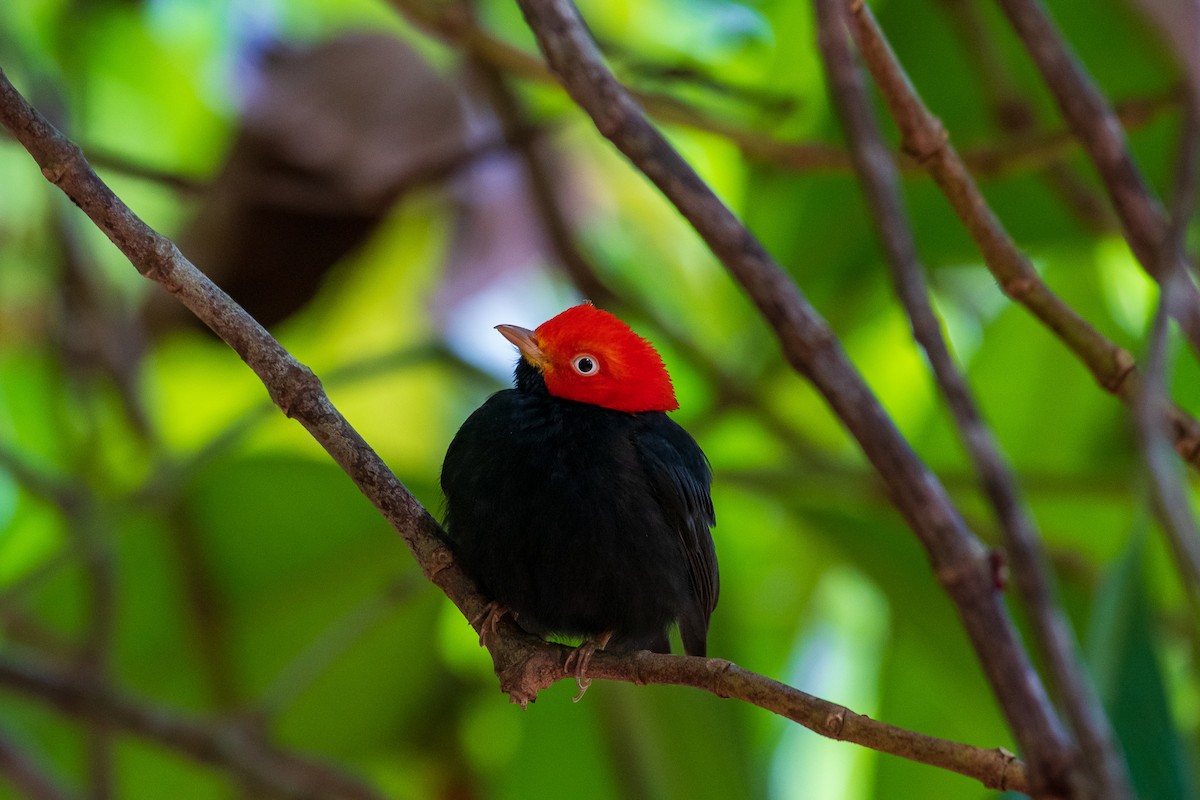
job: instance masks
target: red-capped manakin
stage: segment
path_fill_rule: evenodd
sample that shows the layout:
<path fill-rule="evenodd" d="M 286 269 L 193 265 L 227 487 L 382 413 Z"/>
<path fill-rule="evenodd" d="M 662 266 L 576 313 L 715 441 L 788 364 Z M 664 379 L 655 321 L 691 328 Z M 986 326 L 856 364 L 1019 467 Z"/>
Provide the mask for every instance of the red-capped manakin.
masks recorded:
<path fill-rule="evenodd" d="M 505 324 L 496 328 L 521 351 L 515 370 L 515 387 L 495 393 L 465 421 L 448 448 L 440 478 L 446 501 L 445 527 L 456 558 L 494 603 L 483 632 L 506 612 L 528 633 L 582 637 L 576 673 L 581 679 L 594 650 L 670 652 L 668 629 L 677 622 L 686 654 L 705 656 L 709 620 L 718 600 L 719 574 L 711 527 L 715 524 L 709 463 L 694 439 L 665 413 L 679 408 L 669 374 L 654 347 L 613 315 L 586 303 L 568 309 L 532 330 Z"/>

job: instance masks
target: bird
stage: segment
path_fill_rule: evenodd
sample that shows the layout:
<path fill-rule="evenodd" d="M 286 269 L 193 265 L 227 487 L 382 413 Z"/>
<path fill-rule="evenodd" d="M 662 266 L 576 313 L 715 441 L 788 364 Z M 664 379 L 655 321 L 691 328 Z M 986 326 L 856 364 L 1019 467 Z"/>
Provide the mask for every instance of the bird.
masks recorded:
<path fill-rule="evenodd" d="M 566 663 L 585 691 L 587 666 L 595 651 L 671 653 L 669 630 L 677 623 L 686 655 L 706 656 L 709 624 L 719 596 L 719 572 L 712 530 L 717 522 L 711 497 L 711 465 L 692 435 L 666 415 L 679 407 L 668 371 L 654 346 L 614 315 L 587 302 L 567 309 L 532 330 L 508 324 L 495 327 L 519 351 L 513 387 L 495 392 L 466 419 L 448 447 L 440 476 L 445 502 L 444 530 L 453 556 L 493 602 L 479 618 L 482 644 L 506 613 L 529 634 L 583 639 Z"/>

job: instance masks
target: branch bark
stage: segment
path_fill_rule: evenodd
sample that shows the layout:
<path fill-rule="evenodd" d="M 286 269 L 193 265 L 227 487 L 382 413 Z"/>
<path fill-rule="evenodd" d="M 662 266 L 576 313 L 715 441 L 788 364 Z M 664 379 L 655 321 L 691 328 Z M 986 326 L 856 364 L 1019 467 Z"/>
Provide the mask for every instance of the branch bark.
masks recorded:
<path fill-rule="evenodd" d="M 1035 791 L 1066 790 L 1077 760 L 996 591 L 987 551 L 967 527 L 940 484 L 910 448 L 845 355 L 831 330 L 780 266 L 647 120 L 638 106 L 605 66 L 572 4 L 566 0 L 519 0 L 519 4 L 548 62 L 576 103 L 590 115 L 598 128 L 672 202 L 745 289 L 776 333 L 788 362 L 815 385 L 858 442 L 890 490 L 892 500 L 922 541 L 938 578 L 956 606 L 988 678 L 1031 768 Z"/>
<path fill-rule="evenodd" d="M 850 46 L 845 0 L 816 0 L 820 43 L 831 93 L 846 132 L 866 199 L 890 266 L 897 292 L 910 319 L 914 337 L 925 352 L 956 427 L 999 522 L 1007 551 L 1013 563 L 1018 594 L 1028 611 L 1034 637 L 1083 753 L 1077 796 L 1124 798 L 1133 796 L 1124 762 L 1096 691 L 1080 660 L 1077 643 L 1065 614 L 1055 596 L 1051 574 L 1036 526 L 1020 495 L 1017 483 L 951 354 L 934 311 L 903 202 L 898 172 L 885 146 Z"/>
<path fill-rule="evenodd" d="M 1165 262 L 1161 255 L 1161 244 L 1168 235 L 1169 224 L 1161 203 L 1155 198 L 1132 158 L 1120 122 L 1105 98 L 1055 27 L 1044 7 L 1036 0 L 998 0 L 1054 97 L 1064 117 L 1090 157 L 1107 191 L 1131 249 L 1146 272 L 1165 288 L 1178 266 L 1185 278 L 1172 282 L 1167 311 L 1177 321 L 1195 351 L 1200 354 L 1200 292 L 1189 276 L 1179 252 L 1168 253 L 1174 260 Z"/>
<path fill-rule="evenodd" d="M 820 142 L 784 140 L 712 117 L 676 99 L 657 94 L 633 92 L 633 96 L 640 106 L 660 123 L 680 125 L 721 136 L 737 146 L 746 157 L 767 162 L 788 170 L 808 172 L 847 172 L 853 168 L 849 153 L 843 148 Z M 431 2 L 424 0 L 388 0 L 414 26 L 515 77 L 541 83 L 557 82 L 542 60 L 499 39 L 477 25 L 469 10 L 455 3 Z M 965 161 L 976 175 L 994 177 L 1022 171 L 1048 168 L 1073 151 L 1078 145 L 1068 129 L 1033 133 L 995 145 L 983 145 L 963 153 Z M 1179 92 L 1169 91 L 1146 97 L 1130 98 L 1116 107 L 1116 114 L 1127 127 L 1144 126 L 1178 104 Z M 917 172 L 922 168 L 919 162 L 902 153 L 896 155 L 904 172 Z"/>
<path fill-rule="evenodd" d="M 1159 248 L 1160 268 L 1164 274 L 1158 308 L 1152 324 L 1148 345 L 1146 379 L 1133 405 L 1133 416 L 1149 480 L 1152 502 L 1178 569 L 1185 594 L 1190 598 L 1193 612 L 1200 608 L 1200 529 L 1193 513 L 1186 479 L 1170 456 L 1168 433 L 1163 425 L 1160 410 L 1168 401 L 1168 314 L 1172 298 L 1181 286 L 1189 280 L 1182 263 L 1187 259 L 1185 241 L 1189 221 L 1194 211 L 1196 186 L 1200 176 L 1200 97 L 1190 93 L 1181 133 L 1170 221 Z"/>
<path fill-rule="evenodd" d="M 989 206 L 938 118 L 925 106 L 865 3 L 853 2 L 850 19 L 859 49 L 900 131 L 903 149 L 925 166 L 976 243 L 987 267 L 1004 293 L 1024 306 L 1073 352 L 1090 371 L 1099 385 L 1128 404 L 1135 398 L 1140 382 L 1132 355 L 1105 337 L 1047 286 Z M 1200 423 L 1175 404 L 1163 408 L 1176 452 L 1194 467 L 1200 467 Z"/>
<path fill-rule="evenodd" d="M 234 349 L 263 382 L 274 403 L 308 430 L 399 532 L 429 580 L 443 590 L 468 619 L 481 620 L 486 600 L 456 564 L 441 537 L 439 526 L 332 404 L 315 376 L 177 251 L 175 246 L 140 220 L 90 168 L 81 151 L 31 107 L 0 70 L 0 121 L 31 154 L 47 179 L 62 189 L 124 253 L 141 274 L 163 285 Z M 735 697 L 785 716 L 819 733 L 970 775 L 990 787 L 1023 791 L 1029 785 L 1024 766 L 1009 753 L 945 741 L 882 724 L 721 660 L 642 654 L 618 656 L 599 652 L 589 666 L 589 676 L 639 683 L 665 683 L 693 686 L 724 697 Z M 307 797 L 309 783 L 296 788 L 292 766 L 279 761 L 280 754 L 254 749 L 229 729 L 215 729 L 134 702 L 108 687 L 81 684 L 53 666 L 24 664 L 0 657 L 0 684 L 44 699 L 65 712 L 82 716 L 99 707 L 120 727 L 181 749 L 204 761 L 226 765 L 289 796 Z M 971 539 L 957 542 L 959 560 L 939 558 L 939 576 L 968 602 L 963 612 L 998 663 L 990 672 L 1001 674 L 1005 695 L 1014 703 L 1033 703 L 1021 716 L 1040 720 L 1049 712 L 1035 677 L 1024 660 L 992 585 L 984 548 Z M 523 706 L 554 681 L 574 676 L 565 669 L 569 649 L 527 635 L 506 618 L 488 644 L 503 691 Z M 934 521 L 949 513 L 950 537 L 962 527 L 933 478 L 922 470 L 912 483 L 932 487 L 905 505 L 912 509 L 932 496 Z M 841 377 L 853 386 L 847 401 L 856 402 L 866 390 L 857 376 Z M 840 355 L 827 328 L 814 344 Z M 861 409 L 863 421 L 877 420 L 883 413 L 876 405 Z M 346 783 L 348 796 L 375 797 L 374 792 Z M 1002 674 L 1015 660 L 1016 672 Z M 886 447 L 907 447 L 892 440 Z"/>

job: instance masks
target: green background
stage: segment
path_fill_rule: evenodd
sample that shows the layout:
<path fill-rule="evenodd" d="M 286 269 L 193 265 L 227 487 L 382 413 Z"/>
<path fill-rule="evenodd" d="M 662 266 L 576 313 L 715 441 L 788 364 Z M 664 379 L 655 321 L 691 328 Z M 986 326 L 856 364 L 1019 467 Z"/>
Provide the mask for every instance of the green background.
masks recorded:
<path fill-rule="evenodd" d="M 507 703 L 466 621 L 422 576 L 401 541 L 302 429 L 269 408 L 263 387 L 226 346 L 184 325 L 148 345 L 133 389 L 150 422 L 139 430 L 111 377 L 71 357 L 63 241 L 74 242 L 114 316 L 127 319 L 155 291 L 43 177 L 20 146 L 0 137 L 0 446 L 10 457 L 0 464 L 0 652 L 68 664 L 93 618 L 85 553 L 90 545 L 109 555 L 116 581 L 110 672 L 115 684 L 149 704 L 198 717 L 256 712 L 281 746 L 336 763 L 394 797 L 839 797 L 980 797 L 989 793 L 969 779 L 817 736 L 758 709 L 686 689 L 597 683 L 578 705 L 570 682 L 549 689 L 525 713 Z M 714 466 L 722 594 L 709 639 L 713 654 L 892 724 L 981 746 L 1015 749 L 953 609 L 865 461 L 810 386 L 787 369 L 765 323 L 684 222 L 553 86 L 514 84 L 557 156 L 579 246 L 620 299 L 609 306 L 661 347 L 683 405 L 674 417 L 697 437 Z M 1200 712 L 1197 623 L 1150 509 L 1129 415 L 1044 328 L 1000 293 L 931 180 L 911 171 L 903 188 L 944 327 L 1035 514 L 1069 611 L 1145 798 L 1197 797 Z M 203 183 L 216 172 L 235 136 L 240 95 L 237 60 L 251 15 L 238 3 L 30 0 L 0 5 L 0 67 L 95 158 L 100 174 L 151 226 L 174 237 L 196 209 L 196 194 L 129 174 L 134 164 Z M 447 348 L 434 305 L 454 235 L 455 190 L 442 180 L 405 194 L 363 244 L 333 266 L 312 302 L 271 331 L 322 378 L 333 401 L 429 509 L 441 513 L 437 477 L 445 447 L 463 418 L 504 382 L 508 360 Z M 669 125 L 665 133 L 785 267 L 829 322 L 904 434 L 943 480 L 980 538 L 997 545 L 998 533 L 895 298 L 852 173 L 836 168 L 799 172 L 744 155 L 730 137 Z M 791 141 L 839 144 L 806 3 L 707 0 L 584 2 L 581 10 L 622 78 L 739 128 Z M 1040 171 L 1018 163 L 982 180 L 983 193 L 1048 284 L 1108 337 L 1140 356 L 1157 295 L 1107 217 L 1098 228 L 1072 214 Z M 880 21 L 916 85 L 960 149 L 1012 148 L 1019 135 L 1000 130 L 943 1 L 877 4 Z M 1126 4 L 1061 0 L 1052 11 L 1083 61 L 1113 100 L 1159 98 L 1180 80 L 1163 44 Z M 373 0 L 284 0 L 257 5 L 257 23 L 272 36 L 303 44 L 364 27 L 398 34 L 449 76 L 461 69 L 459 55 Z M 122 798 L 239 796 L 232 777 L 151 741 L 118 734 L 114 794 Z M 81 725 L 7 687 L 0 691 L 0 732 L 71 789 L 88 785 Z M 579 298 L 549 255 L 520 270 L 503 319 L 462 310 L 468 345 L 485 340 L 496 323 L 531 325 Z M 980 10 L 1038 133 L 1062 129 L 1049 97 L 994 7 Z M 1168 188 L 1180 111 L 1170 101 L 1130 132 L 1134 155 L 1159 193 Z M 504 40 L 533 49 L 515 6 L 491 1 L 477 7 L 482 24 Z M 34 491 L 13 466 L 17 461 L 86 498 L 72 513 Z M 1198 414 L 1196 358 L 1174 346 L 1172 395 Z M 1091 192 L 1098 184 L 1082 155 L 1069 149 L 1064 163 Z M 751 399 L 733 403 L 715 373 Z"/>

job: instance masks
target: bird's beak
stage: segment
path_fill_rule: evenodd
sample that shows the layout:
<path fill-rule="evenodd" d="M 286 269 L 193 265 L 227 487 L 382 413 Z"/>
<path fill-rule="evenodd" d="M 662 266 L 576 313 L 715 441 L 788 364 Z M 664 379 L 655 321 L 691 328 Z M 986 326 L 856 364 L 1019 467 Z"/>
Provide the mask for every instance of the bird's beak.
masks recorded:
<path fill-rule="evenodd" d="M 503 324 L 495 326 L 497 331 L 518 348 L 524 359 L 528 361 L 543 372 L 549 366 L 550 360 L 537 343 L 534 332 L 528 329 L 514 325 Z"/>

